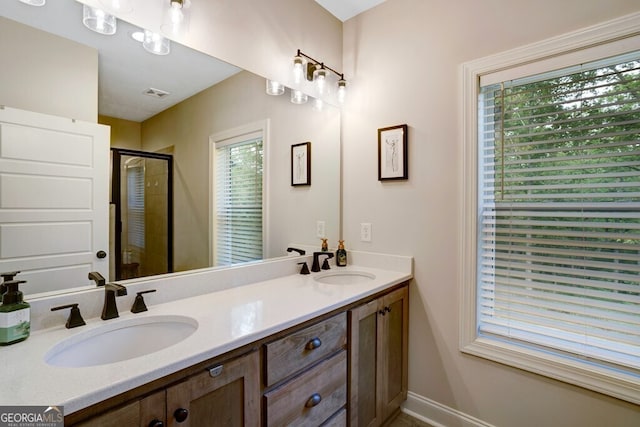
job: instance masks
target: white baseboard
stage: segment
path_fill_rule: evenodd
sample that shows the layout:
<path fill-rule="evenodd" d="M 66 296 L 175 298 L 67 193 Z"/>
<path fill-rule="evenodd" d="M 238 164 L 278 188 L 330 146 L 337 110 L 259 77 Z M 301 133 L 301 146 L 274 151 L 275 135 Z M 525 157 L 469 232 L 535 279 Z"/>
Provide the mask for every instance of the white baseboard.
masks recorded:
<path fill-rule="evenodd" d="M 495 427 L 490 424 L 457 410 L 412 392 L 408 392 L 408 397 L 402 406 L 402 412 L 427 423 L 435 427 Z"/>

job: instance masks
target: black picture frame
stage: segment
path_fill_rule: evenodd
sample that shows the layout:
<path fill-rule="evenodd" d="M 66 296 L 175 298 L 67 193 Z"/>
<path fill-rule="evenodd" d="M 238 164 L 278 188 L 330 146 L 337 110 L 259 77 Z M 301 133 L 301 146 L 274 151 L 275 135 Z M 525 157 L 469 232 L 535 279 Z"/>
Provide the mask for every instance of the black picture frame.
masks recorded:
<path fill-rule="evenodd" d="M 405 124 L 378 129 L 378 181 L 393 180 L 408 180 L 408 126 Z"/>
<path fill-rule="evenodd" d="M 295 144 L 291 146 L 291 186 L 311 186 L 311 142 L 305 142 L 303 143 Z"/>

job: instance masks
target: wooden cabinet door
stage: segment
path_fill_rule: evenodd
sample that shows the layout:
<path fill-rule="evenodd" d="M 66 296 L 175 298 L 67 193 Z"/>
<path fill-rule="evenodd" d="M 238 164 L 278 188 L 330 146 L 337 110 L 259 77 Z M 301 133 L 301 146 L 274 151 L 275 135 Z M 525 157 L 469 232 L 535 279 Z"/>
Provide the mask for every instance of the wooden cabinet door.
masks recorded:
<path fill-rule="evenodd" d="M 165 391 L 163 390 L 141 399 L 137 400 L 115 409 L 108 411 L 90 419 L 74 425 L 77 427 L 117 427 L 128 426 L 149 427 L 159 425 L 156 423 L 166 423 L 165 416 L 166 412 L 165 401 Z"/>
<path fill-rule="evenodd" d="M 398 409 L 407 396 L 408 342 L 408 292 L 405 286 L 367 304 L 358 307 L 349 311 L 350 333 L 350 379 L 349 397 L 351 425 L 359 427 L 379 426 Z"/>
<path fill-rule="evenodd" d="M 358 427 L 376 426 L 380 424 L 382 417 L 380 400 L 378 396 L 380 392 L 378 373 L 378 312 L 379 301 L 375 300 L 369 303 L 353 309 L 349 312 L 350 330 L 350 365 L 349 398 L 351 426 Z"/>
<path fill-rule="evenodd" d="M 185 381 L 167 389 L 167 425 L 171 427 L 230 426 L 258 426 L 260 422 L 260 396 L 259 353 L 255 351 L 249 354 L 222 364 L 214 365 L 212 369 L 191 377 Z"/>
<path fill-rule="evenodd" d="M 407 287 L 403 287 L 381 298 L 381 303 L 379 307 L 379 337 L 381 350 L 379 358 L 380 374 L 380 394 L 382 419 L 385 420 L 398 409 L 403 401 L 407 399 L 408 365 L 408 294 Z"/>

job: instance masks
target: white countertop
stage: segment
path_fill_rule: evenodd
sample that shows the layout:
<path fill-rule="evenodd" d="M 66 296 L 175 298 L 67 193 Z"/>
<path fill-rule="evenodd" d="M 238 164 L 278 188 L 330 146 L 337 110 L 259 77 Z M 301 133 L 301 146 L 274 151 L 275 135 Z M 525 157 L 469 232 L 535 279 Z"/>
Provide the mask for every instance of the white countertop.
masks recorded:
<path fill-rule="evenodd" d="M 361 283 L 345 285 L 332 285 L 319 283 L 313 278 L 322 273 L 307 275 L 295 274 L 156 305 L 150 305 L 147 312 L 136 314 L 121 309 L 120 318 L 104 321 L 99 318 L 85 319 L 88 325 L 68 330 L 63 325 L 36 331 L 24 342 L 0 348 L 1 379 L 0 405 L 64 405 L 65 414 L 69 414 L 182 369 L 222 354 L 376 293 L 411 278 L 411 272 L 386 270 L 356 266 L 348 266 L 338 271 L 358 270 L 374 274 L 376 279 Z M 52 367 L 44 361 L 44 356 L 50 348 L 66 338 L 104 326 L 108 322 L 120 322 L 137 316 L 175 315 L 188 316 L 198 321 L 198 329 L 190 336 L 177 344 L 151 354 L 111 364 L 79 368 Z"/>

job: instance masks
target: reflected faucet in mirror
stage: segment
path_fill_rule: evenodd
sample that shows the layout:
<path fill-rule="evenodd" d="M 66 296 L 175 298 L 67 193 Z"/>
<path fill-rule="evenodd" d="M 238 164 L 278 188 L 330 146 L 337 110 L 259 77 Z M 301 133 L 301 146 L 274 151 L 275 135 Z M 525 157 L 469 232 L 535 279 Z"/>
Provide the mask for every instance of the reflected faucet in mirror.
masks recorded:
<path fill-rule="evenodd" d="M 293 251 L 297 252 L 301 256 L 306 254 L 306 252 L 305 250 L 292 247 L 289 247 L 285 250 L 289 253 L 293 252 Z"/>
<path fill-rule="evenodd" d="M 93 280 L 96 284 L 98 286 L 104 286 L 106 282 L 105 278 L 98 272 L 91 272 L 89 273 L 88 274 L 88 278 L 89 280 Z"/>

